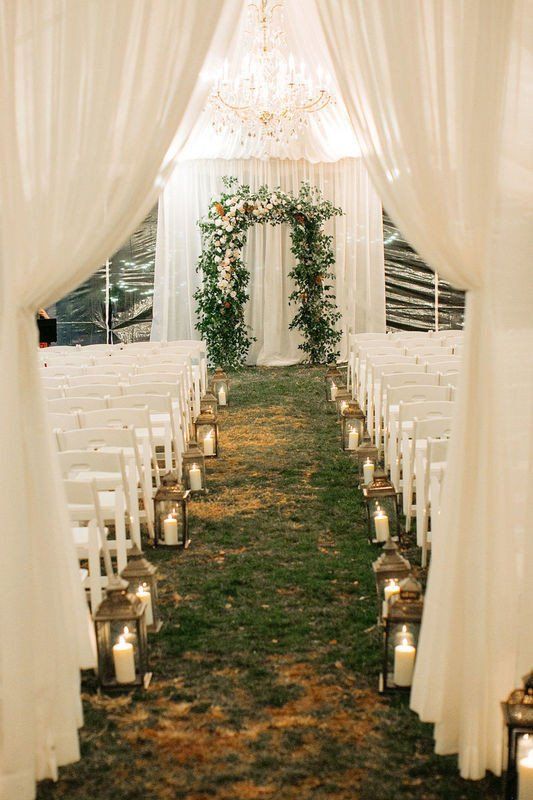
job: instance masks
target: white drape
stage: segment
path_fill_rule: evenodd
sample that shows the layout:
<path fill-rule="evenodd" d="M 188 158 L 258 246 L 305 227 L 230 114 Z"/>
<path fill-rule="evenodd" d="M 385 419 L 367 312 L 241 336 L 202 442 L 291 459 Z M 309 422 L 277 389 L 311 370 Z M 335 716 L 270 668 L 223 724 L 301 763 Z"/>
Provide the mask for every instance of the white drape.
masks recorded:
<path fill-rule="evenodd" d="M 0 4 L 0 303 L 0 351 L 1 513 L 0 562 L 2 566 L 2 602 L 0 606 L 0 799 L 23 800 L 34 797 L 34 779 L 56 776 L 57 766 L 78 758 L 77 728 L 80 724 L 79 667 L 93 664 L 88 621 L 41 389 L 37 364 L 36 309 L 55 301 L 81 281 L 111 254 L 151 207 L 158 193 L 165 156 L 184 117 L 193 89 L 222 10 L 222 1 L 204 0 L 20 0 Z M 232 2 L 223 4 L 229 21 L 237 9 Z M 187 113 L 197 112 L 203 99 L 201 91 Z"/>
<path fill-rule="evenodd" d="M 452 284 L 468 291 L 464 363 L 441 515 L 437 522 L 412 703 L 423 719 L 434 722 L 438 753 L 458 752 L 462 776 L 479 779 L 487 768 L 501 772 L 501 715 L 499 703 L 533 662 L 532 588 L 526 594 L 526 569 L 531 577 L 531 537 L 525 511 L 533 454 L 531 429 L 533 317 L 531 267 L 533 186 L 532 115 L 532 0 L 385 0 L 344 2 L 321 0 L 317 3 L 340 85 L 373 180 L 389 213 L 424 259 Z"/>
<path fill-rule="evenodd" d="M 195 306 L 193 295 L 202 278 L 196 271 L 196 263 L 201 251 L 201 239 L 197 221 L 207 213 L 210 201 L 223 189 L 221 176 L 232 175 L 255 189 L 264 184 L 297 193 L 303 180 L 319 187 L 327 198 L 344 211 L 344 216 L 332 219 L 325 228 L 334 238 L 337 305 L 343 316 L 338 328 L 343 332 L 342 355 L 346 353 L 346 330 L 348 323 L 354 330 L 383 331 L 385 324 L 384 272 L 381 206 L 361 159 L 343 159 L 334 163 L 312 164 L 304 160 L 276 159 L 265 161 L 254 159 L 223 160 L 216 159 L 185 162 L 178 165 L 160 198 L 156 252 L 153 339 L 195 338 Z M 300 339 L 297 332 L 287 330 L 296 308 L 288 306 L 288 297 L 293 288 L 288 277 L 294 258 L 290 251 L 290 226 L 258 225 L 250 229 L 244 255 L 251 274 L 247 320 L 257 340 L 249 353 L 249 363 L 268 365 L 294 364 L 301 360 L 303 353 L 297 349 Z"/>

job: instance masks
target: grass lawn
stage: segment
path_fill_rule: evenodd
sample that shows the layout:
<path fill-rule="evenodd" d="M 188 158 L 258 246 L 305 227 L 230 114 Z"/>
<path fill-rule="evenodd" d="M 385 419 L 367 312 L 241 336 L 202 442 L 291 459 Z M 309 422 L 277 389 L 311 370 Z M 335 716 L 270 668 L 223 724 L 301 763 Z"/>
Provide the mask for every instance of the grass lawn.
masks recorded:
<path fill-rule="evenodd" d="M 153 551 L 146 554 L 159 567 L 164 629 L 151 639 L 154 680 L 146 695 L 98 697 L 91 677 L 84 692 L 85 726 L 81 732 L 82 761 L 61 770 L 59 783 L 40 783 L 37 800 L 211 800 L 255 800 L 260 798 L 330 800 L 494 800 L 500 797 L 500 780 L 469 782 L 459 779 L 455 759 L 434 756 L 430 725 L 421 725 L 404 698 L 383 698 L 376 693 L 381 639 L 375 625 L 377 608 L 371 563 L 378 553 L 365 537 L 363 505 L 354 485 L 354 468 L 348 456 L 340 451 L 336 417 L 324 400 L 322 368 L 247 369 L 233 379 L 232 406 L 221 414 L 221 457 L 209 463 L 210 494 L 191 505 L 191 548 L 185 552 Z"/>

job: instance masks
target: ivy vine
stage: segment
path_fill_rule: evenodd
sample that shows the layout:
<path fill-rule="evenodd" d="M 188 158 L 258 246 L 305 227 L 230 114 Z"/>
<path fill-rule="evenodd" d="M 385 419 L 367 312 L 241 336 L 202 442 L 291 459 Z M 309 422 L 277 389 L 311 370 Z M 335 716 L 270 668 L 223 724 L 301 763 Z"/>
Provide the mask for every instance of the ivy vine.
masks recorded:
<path fill-rule="evenodd" d="M 224 177 L 225 191 L 210 206 L 208 215 L 199 221 L 203 245 L 197 268 L 202 274 L 203 280 L 195 295 L 198 311 L 197 327 L 207 345 L 209 359 L 212 364 L 227 368 L 237 368 L 243 365 L 254 338 L 246 325 L 244 311 L 248 296 L 249 272 L 242 260 L 242 249 L 246 242 L 248 230 L 253 224 L 291 224 L 292 250 L 296 263 L 289 275 L 296 285 L 288 300 L 299 307 L 289 327 L 300 331 L 303 338 L 300 348 L 306 355 L 306 361 L 312 364 L 324 363 L 338 356 L 337 348 L 341 335 L 335 326 L 340 317 L 336 307 L 331 270 L 335 260 L 332 248 L 332 237 L 323 231 L 323 222 L 343 212 L 324 198 L 318 188 L 303 182 L 297 195 L 263 186 L 253 193 L 248 185 L 239 185 L 235 177 Z"/>

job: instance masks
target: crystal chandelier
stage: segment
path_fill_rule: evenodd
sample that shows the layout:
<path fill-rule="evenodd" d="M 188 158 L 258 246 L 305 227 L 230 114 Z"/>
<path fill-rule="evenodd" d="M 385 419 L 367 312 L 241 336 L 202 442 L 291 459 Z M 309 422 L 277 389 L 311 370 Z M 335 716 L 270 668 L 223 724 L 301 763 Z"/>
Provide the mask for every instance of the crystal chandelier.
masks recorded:
<path fill-rule="evenodd" d="M 250 138 L 260 140 L 266 147 L 273 142 L 287 144 L 298 136 L 308 124 L 309 116 L 320 111 L 335 100 L 325 87 L 326 76 L 320 66 L 315 79 L 303 61 L 296 65 L 293 55 L 285 56 L 285 35 L 279 17 L 282 11 L 282 2 L 274 0 L 254 0 L 249 6 L 249 50 L 239 65 L 236 75 L 230 77 L 227 59 L 209 97 L 208 106 L 213 114 L 213 126 L 218 133 L 239 133 L 243 144 Z"/>

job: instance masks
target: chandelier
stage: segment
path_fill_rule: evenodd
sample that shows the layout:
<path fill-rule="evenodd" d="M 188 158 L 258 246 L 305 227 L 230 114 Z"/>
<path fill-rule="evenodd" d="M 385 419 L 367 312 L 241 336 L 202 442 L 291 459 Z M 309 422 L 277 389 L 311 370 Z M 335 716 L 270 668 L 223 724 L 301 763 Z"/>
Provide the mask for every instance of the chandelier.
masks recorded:
<path fill-rule="evenodd" d="M 262 141 L 266 146 L 273 142 L 287 144 L 298 137 L 308 123 L 310 115 L 319 112 L 335 100 L 325 87 L 327 77 L 319 66 L 315 78 L 302 60 L 298 66 L 292 54 L 285 55 L 285 37 L 281 22 L 282 2 L 274 0 L 254 0 L 249 6 L 249 27 L 246 33 L 249 39 L 249 50 L 242 60 L 235 75 L 230 76 L 226 59 L 208 100 L 208 105 L 213 115 L 213 125 L 217 133 L 238 133 L 243 144 L 251 138 Z"/>

